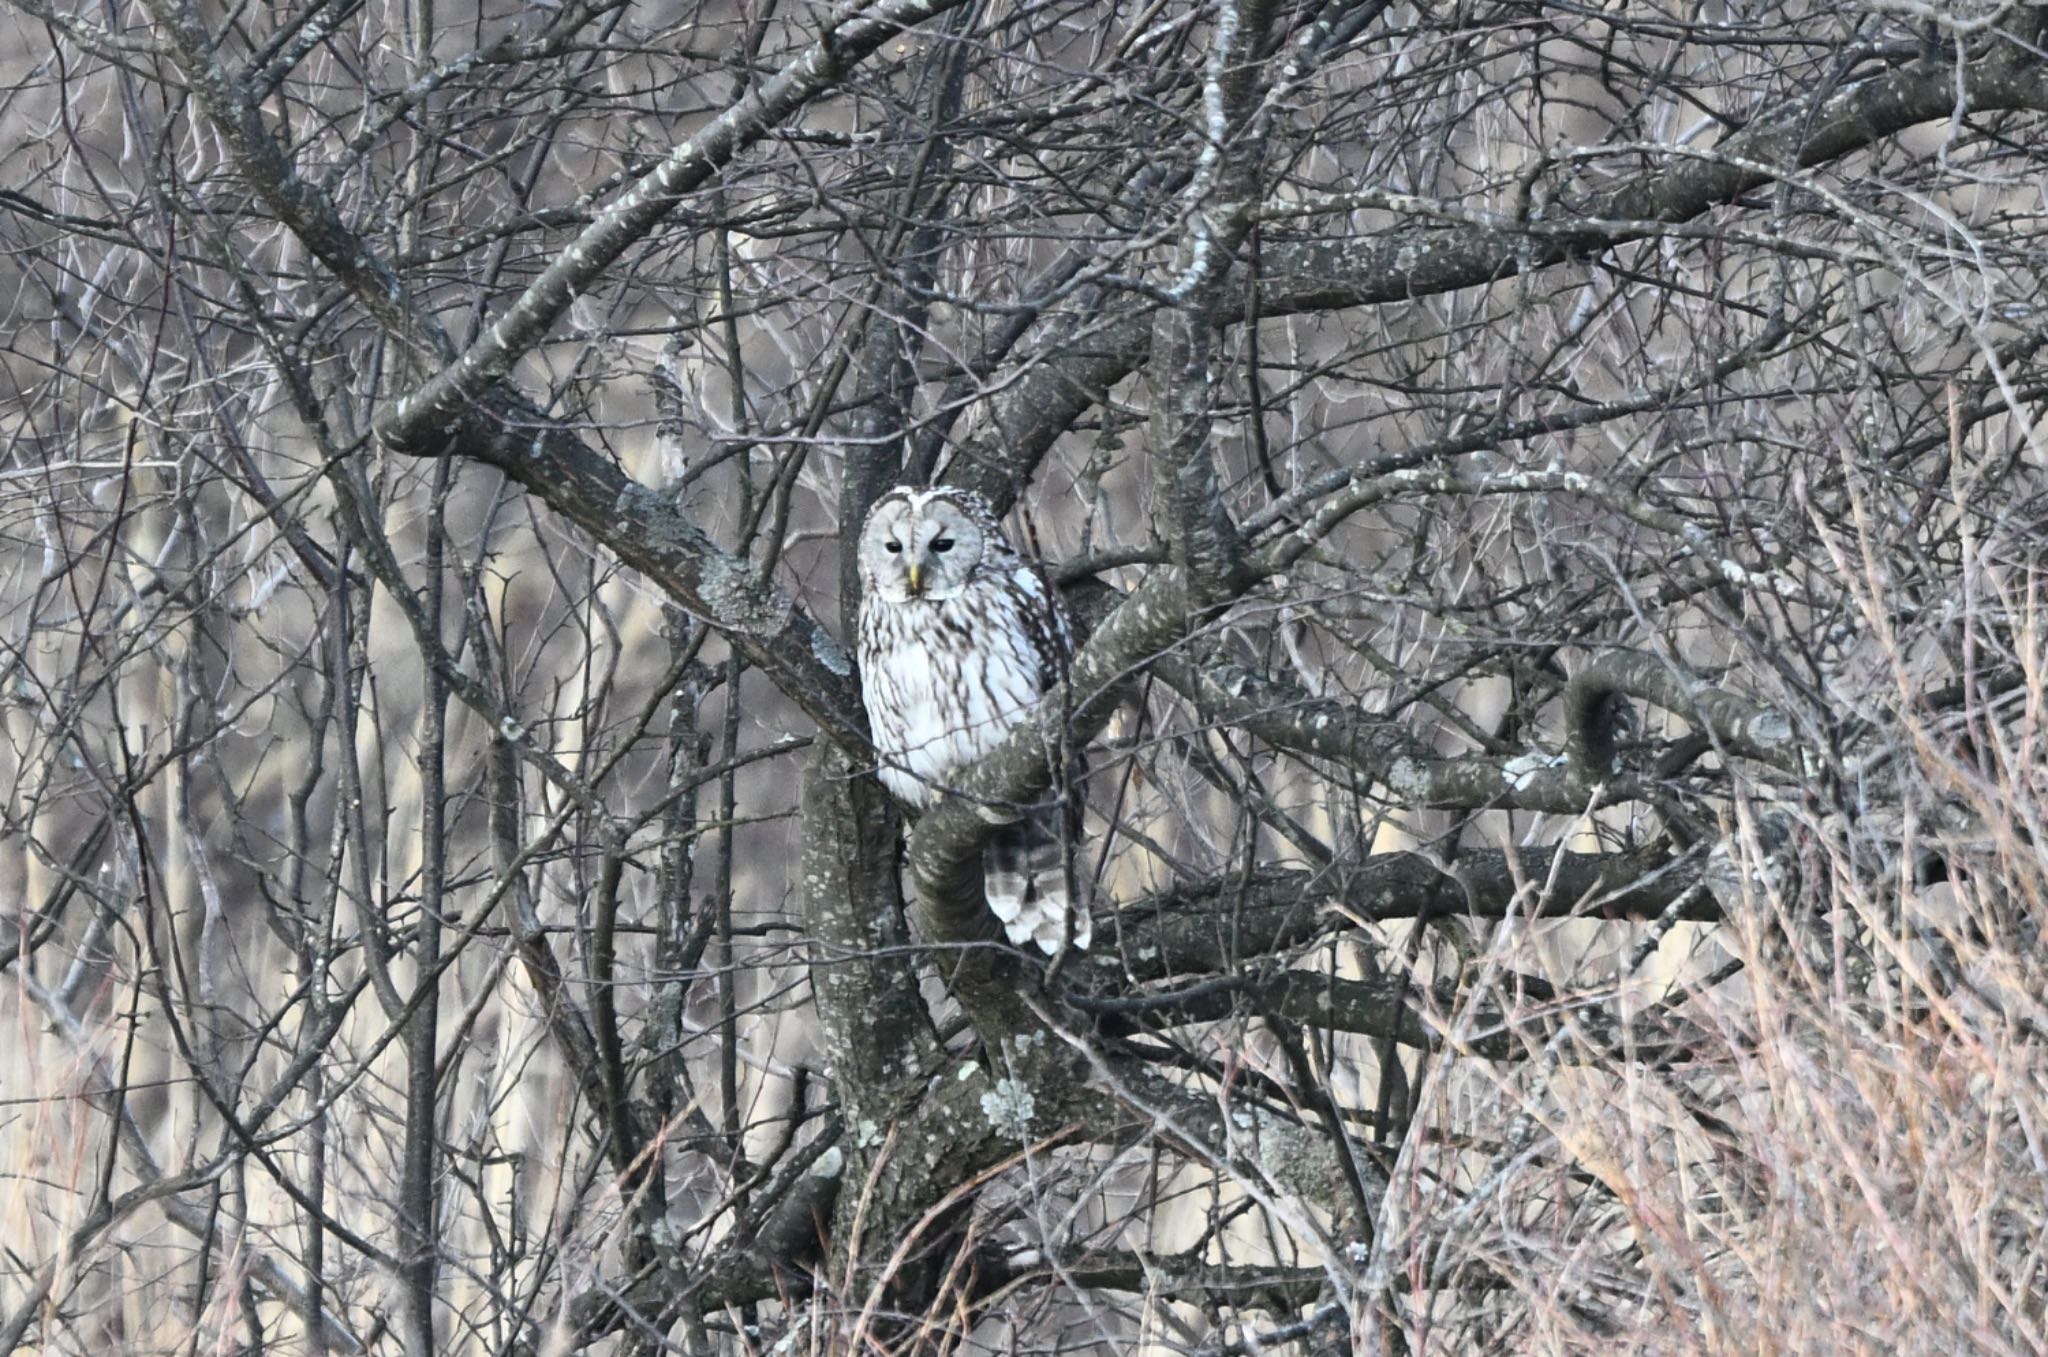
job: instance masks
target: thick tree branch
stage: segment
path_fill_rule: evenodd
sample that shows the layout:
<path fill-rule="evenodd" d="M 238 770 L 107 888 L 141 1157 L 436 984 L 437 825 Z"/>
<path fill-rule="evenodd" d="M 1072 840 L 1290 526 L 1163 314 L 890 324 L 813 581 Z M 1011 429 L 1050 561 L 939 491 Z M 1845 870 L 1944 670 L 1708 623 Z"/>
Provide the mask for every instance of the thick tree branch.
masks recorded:
<path fill-rule="evenodd" d="M 446 451 L 500 469 L 660 587 L 690 613 L 720 630 L 751 664 L 763 672 L 833 740 L 853 749 L 866 748 L 866 725 L 849 654 L 836 638 L 772 583 L 762 580 L 751 563 L 726 551 L 669 500 L 643 486 L 548 416 L 519 404 L 505 387 L 496 394 L 509 403 L 498 411 L 473 410 L 461 419 Z"/>
<path fill-rule="evenodd" d="M 2048 111 L 2048 71 L 2007 48 L 1989 57 L 1962 62 L 1922 60 L 1837 90 L 1777 106 L 1711 151 L 1685 150 L 1672 165 L 1624 181 L 1562 214 L 1531 223 L 1532 229 L 1446 228 L 1430 222 L 1364 238 L 1307 242 L 1268 250 L 1264 299 L 1269 315 L 1377 304 L 1475 286 L 1652 235 L 1659 225 L 1693 219 L 1771 180 L 1771 167 L 1808 168 L 1839 159 L 1924 123 L 1967 113 L 2007 110 Z M 1584 230 L 1567 230 L 1572 218 L 1588 222 Z"/>
<path fill-rule="evenodd" d="M 1103 949 L 1083 960 L 1080 975 L 1108 991 L 1128 983 L 1233 973 L 1248 960 L 1294 949 L 1325 933 L 1398 920 L 1524 917 L 1655 918 L 1692 892 L 1702 879 L 1701 864 L 1654 851 L 1588 855 L 1548 846 L 1514 850 L 1463 849 L 1451 865 L 1417 852 L 1377 854 L 1324 869 L 1267 868 L 1190 883 L 1121 906 L 1118 917 L 1121 942 L 1115 954 Z M 1717 922 L 1721 913 L 1710 899 L 1692 898 L 1677 917 L 1690 921 Z"/>
<path fill-rule="evenodd" d="M 801 862 L 804 916 L 811 949 L 812 987 L 823 1027 L 833 1034 L 834 1082 L 850 1121 L 880 1121 L 940 1063 L 941 1053 L 919 992 L 919 978 L 900 928 L 900 897 L 895 867 L 897 818 L 876 778 L 859 774 L 843 749 L 825 742 L 815 746 L 805 774 L 801 807 L 804 830 Z"/>
<path fill-rule="evenodd" d="M 1671 663 L 1657 656 L 1607 650 L 1578 668 L 1566 688 L 1567 757 L 1573 769 L 1588 783 L 1618 772 L 1614 739 L 1616 723 L 1609 703 L 1621 696 L 1638 697 L 1680 715 L 1707 733 L 1721 752 L 1762 762 L 1797 776 L 1803 772 L 1803 746 L 1796 740 L 1791 722 L 1783 713 L 1718 689 L 1687 684 Z"/>
<path fill-rule="evenodd" d="M 1271 969 L 1110 1000 L 1080 1002 L 1091 1013 L 1143 1016 L 1150 1025 L 1162 1027 L 1215 1022 L 1254 1013 L 1267 1023 L 1368 1036 L 1409 1049 L 1435 1051 L 1448 1047 L 1487 1060 L 1514 1061 L 1537 1057 L 1566 1015 L 1587 1039 L 1559 1051 L 1560 1062 L 1605 1064 L 1626 1050 L 1632 1059 L 1657 1060 L 1705 1045 L 1692 1033 L 1673 1033 L 1671 1019 L 1662 1015 L 1629 1031 L 1629 1020 L 1613 1011 L 1611 985 L 1587 994 L 1561 995 L 1535 977 L 1515 976 L 1494 988 L 1495 997 L 1470 995 L 1449 977 L 1421 987 L 1400 974 L 1357 979 L 1309 969 Z"/>
<path fill-rule="evenodd" d="M 2048 70 L 2007 46 L 1987 57 L 1963 62 L 1922 60 L 1837 90 L 1783 105 L 1718 147 L 1726 160 L 1705 159 L 1692 149 L 1675 164 L 1632 177 L 1583 201 L 1573 216 L 1598 225 L 1570 232 L 1558 216 L 1523 229 L 1444 225 L 1431 220 L 1364 236 L 1264 244 L 1258 288 L 1258 313 L 1269 317 L 1397 302 L 1473 287 L 1642 238 L 1654 226 L 1688 220 L 1734 201 L 1769 177 L 1759 166 L 1814 167 L 1874 146 L 1917 125 L 1971 111 L 2048 110 Z M 1048 449 L 1092 403 L 1146 362 L 1153 340 L 1150 302 L 1096 320 L 1085 335 L 1068 335 L 1038 354 L 1032 368 L 995 400 L 995 421 L 1013 465 L 964 467 L 961 478 L 1004 503 Z"/>
<path fill-rule="evenodd" d="M 829 21 L 825 31 L 799 56 L 679 146 L 577 237 L 465 353 L 383 414 L 378 423 L 379 437 L 396 450 L 430 455 L 441 451 L 450 426 L 508 376 L 514 364 L 546 337 L 562 314 L 628 249 L 645 238 L 683 199 L 777 124 L 838 83 L 851 68 L 905 30 L 958 5 L 964 0 L 884 0 L 872 9 Z"/>
<path fill-rule="evenodd" d="M 1588 763 L 1533 752 L 1511 759 L 1480 755 L 1446 757 L 1437 753 L 1402 724 L 1351 702 L 1316 697 L 1285 680 L 1223 660 L 1174 650 L 1154 658 L 1149 671 L 1195 706 L 1205 721 L 1241 729 L 1281 751 L 1331 760 L 1364 784 L 1384 787 L 1386 796 L 1406 806 L 1453 809 L 1522 809 L 1567 814 L 1581 813 L 1591 804 L 1611 804 L 1639 797 L 1646 789 L 1630 775 L 1587 776 Z M 1748 708 L 1740 698 L 1727 699 Z"/>
<path fill-rule="evenodd" d="M 1171 1299 L 1208 1308 L 1292 1310 L 1312 1303 L 1328 1292 L 1328 1275 L 1320 1268 L 1211 1264 L 1194 1255 L 1147 1257 L 1112 1252 L 1072 1256 L 1052 1265 L 1037 1252 L 988 1250 L 976 1262 L 982 1291 L 993 1294 L 1035 1277 L 1056 1276 L 1078 1286 Z"/>
<path fill-rule="evenodd" d="M 1195 607 L 1229 599 L 1241 588 L 1242 539 L 1230 516 L 1210 436 L 1216 393 L 1216 344 L 1234 258 L 1249 228 L 1251 207 L 1260 190 L 1265 143 L 1254 117 L 1260 61 L 1272 16 L 1269 5 L 1252 0 L 1218 0 L 1203 89 L 1203 149 L 1187 192 L 1184 237 L 1177 276 L 1166 291 L 1175 304 L 1157 313 L 1152 344 L 1151 453 L 1154 486 L 1173 561 L 1185 571 Z"/>
<path fill-rule="evenodd" d="M 1388 796 L 1407 806 L 1462 809 L 1507 808 L 1573 813 L 1586 809 L 1593 786 L 1576 777 L 1562 759 L 1551 762 L 1538 757 L 1509 760 L 1483 756 L 1445 757 L 1436 753 L 1406 727 L 1353 703 L 1313 696 L 1287 681 L 1224 661 L 1195 659 L 1177 652 L 1156 659 L 1150 671 L 1197 707 L 1207 721 L 1240 728 L 1280 750 L 1332 760 L 1364 783 L 1384 786 Z M 1632 789 L 1617 782 L 1612 791 L 1621 795 Z"/>

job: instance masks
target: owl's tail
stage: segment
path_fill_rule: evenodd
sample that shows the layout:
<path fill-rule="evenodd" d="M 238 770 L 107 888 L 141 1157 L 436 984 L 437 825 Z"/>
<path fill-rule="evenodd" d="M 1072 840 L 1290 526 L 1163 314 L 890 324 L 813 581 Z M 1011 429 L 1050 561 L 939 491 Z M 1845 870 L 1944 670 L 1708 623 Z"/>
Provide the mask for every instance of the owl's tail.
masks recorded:
<path fill-rule="evenodd" d="M 1051 957 L 1070 944 L 1077 950 L 1088 948 L 1093 928 L 1085 900 L 1070 899 L 1058 810 L 1044 809 L 996 829 L 984 848 L 983 860 L 985 893 L 989 907 L 1001 922 L 1012 945 L 1034 945 Z"/>

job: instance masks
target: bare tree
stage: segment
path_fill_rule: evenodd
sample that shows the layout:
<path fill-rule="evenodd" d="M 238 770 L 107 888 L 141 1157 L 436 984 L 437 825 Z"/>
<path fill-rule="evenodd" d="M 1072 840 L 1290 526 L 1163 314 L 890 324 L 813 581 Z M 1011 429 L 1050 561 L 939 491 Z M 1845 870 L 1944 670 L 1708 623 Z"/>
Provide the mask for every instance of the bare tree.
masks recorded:
<path fill-rule="evenodd" d="M 2045 1348 L 2042 963 L 2044 400 L 2044 10 L 2016 3 L 1749 6 L 864 0 L 844 5 L 10 0 L 0 234 L 5 247 L 5 903 L 16 1051 L 6 1059 L 0 1351 L 89 1352 L 2033 1352 Z M 859 600 L 852 544 L 869 503 L 902 481 L 980 489 L 1063 588 L 1087 638 L 1041 714 L 909 825 L 877 784 L 846 632 Z M 1081 797 L 1070 871 L 1095 903 L 1095 945 L 1051 964 L 1000 944 L 980 892 L 989 810 Z"/>

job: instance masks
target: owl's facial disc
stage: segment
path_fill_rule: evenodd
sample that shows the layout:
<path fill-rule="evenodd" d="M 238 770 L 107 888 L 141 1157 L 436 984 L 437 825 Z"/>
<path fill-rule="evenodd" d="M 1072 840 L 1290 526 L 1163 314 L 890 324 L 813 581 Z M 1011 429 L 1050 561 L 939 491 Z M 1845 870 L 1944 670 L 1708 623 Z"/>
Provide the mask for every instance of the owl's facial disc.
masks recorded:
<path fill-rule="evenodd" d="M 869 519 L 860 554 L 867 587 L 888 602 L 951 600 L 969 588 L 986 546 L 983 531 L 974 520 L 949 501 L 913 495 L 880 504 Z"/>

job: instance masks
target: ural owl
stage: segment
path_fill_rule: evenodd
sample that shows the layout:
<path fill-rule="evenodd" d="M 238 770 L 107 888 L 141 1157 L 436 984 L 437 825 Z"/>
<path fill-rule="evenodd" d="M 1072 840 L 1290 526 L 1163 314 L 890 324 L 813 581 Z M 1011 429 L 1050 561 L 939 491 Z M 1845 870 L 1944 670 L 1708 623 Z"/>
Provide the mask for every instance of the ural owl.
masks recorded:
<path fill-rule="evenodd" d="M 1070 624 L 1055 591 L 1005 540 L 989 504 L 976 494 L 955 489 L 896 487 L 873 504 L 857 552 L 863 595 L 858 624 L 858 649 L 865 701 L 884 785 L 907 806 L 921 810 L 936 801 L 948 783 L 1007 737 L 1063 673 L 1071 645 Z M 998 828 L 985 847 L 983 865 L 987 902 L 1015 946 L 1030 943 L 1052 956 L 1069 943 L 1086 948 L 1092 931 L 1088 912 L 1070 903 L 1061 849 L 1059 810 L 1039 807 Z"/>

